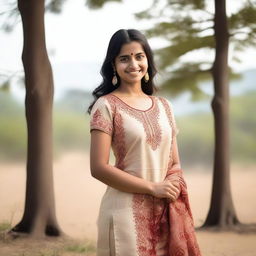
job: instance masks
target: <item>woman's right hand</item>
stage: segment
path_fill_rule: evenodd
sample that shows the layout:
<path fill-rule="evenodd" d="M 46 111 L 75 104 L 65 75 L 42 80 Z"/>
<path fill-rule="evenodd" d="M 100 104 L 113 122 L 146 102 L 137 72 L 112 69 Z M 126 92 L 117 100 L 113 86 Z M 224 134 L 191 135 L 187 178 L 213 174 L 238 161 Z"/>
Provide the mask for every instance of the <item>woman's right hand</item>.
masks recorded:
<path fill-rule="evenodd" d="M 152 195 L 158 198 L 166 198 L 172 201 L 175 201 L 178 197 L 180 193 L 180 188 L 179 183 L 175 180 L 164 180 L 164 181 L 152 184 L 152 188 L 151 195 Z"/>

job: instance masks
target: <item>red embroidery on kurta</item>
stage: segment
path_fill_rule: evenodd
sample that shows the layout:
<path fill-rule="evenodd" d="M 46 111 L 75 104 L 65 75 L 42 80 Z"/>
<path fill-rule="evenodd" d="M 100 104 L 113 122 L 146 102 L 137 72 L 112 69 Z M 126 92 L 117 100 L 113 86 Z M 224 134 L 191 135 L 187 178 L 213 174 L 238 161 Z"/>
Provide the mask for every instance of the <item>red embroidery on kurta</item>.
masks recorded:
<path fill-rule="evenodd" d="M 123 102 L 122 100 L 115 96 L 110 94 L 106 96 L 108 96 L 108 100 L 113 103 L 110 105 L 115 105 L 120 109 L 126 113 L 133 117 L 137 120 L 142 123 L 144 129 L 146 134 L 146 142 L 151 146 L 152 150 L 156 150 L 158 146 L 159 146 L 161 142 L 162 132 L 158 121 L 159 119 L 159 108 L 155 101 L 154 97 L 151 96 L 153 106 L 148 110 L 146 111 L 139 110 L 132 107 Z"/>
<path fill-rule="evenodd" d="M 187 188 L 181 169 L 174 171 L 168 171 L 167 174 L 166 179 L 170 179 L 173 174 L 180 176 L 180 182 L 181 190 L 179 198 L 174 202 L 170 203 L 163 199 L 156 198 L 152 196 L 143 194 L 134 194 L 133 197 L 133 205 L 132 203 L 137 239 L 137 250 L 139 256 L 201 256 L 200 251 L 196 239 L 194 228 L 193 219 L 188 199 Z"/>
<path fill-rule="evenodd" d="M 110 105 L 113 118 L 113 133 L 112 137 L 113 139 L 112 144 L 113 152 L 115 156 L 116 160 L 115 166 L 120 169 L 123 170 L 125 169 L 124 163 L 124 159 L 127 153 L 126 149 L 125 140 L 125 133 L 123 125 L 123 120 L 121 115 L 117 110 L 116 106 L 110 99 L 107 95 L 103 96 L 104 97 L 105 97 Z"/>
<path fill-rule="evenodd" d="M 116 158 L 116 167 L 122 170 L 125 170 L 124 159 L 127 153 L 125 143 L 125 133 L 123 125 L 123 121 L 122 117 L 120 113 L 116 112 L 115 115 L 114 121 L 114 125 L 115 129 L 114 128 L 113 143 L 113 151 Z"/>
<path fill-rule="evenodd" d="M 177 130 L 175 122 L 174 122 L 172 113 L 169 105 L 167 101 L 162 97 L 158 97 L 159 99 L 162 103 L 164 107 L 168 120 L 170 126 L 172 130 L 172 141 L 169 156 L 168 166 L 168 170 L 170 170 L 172 166 L 173 160 L 172 154 L 173 144 L 174 137 L 177 135 Z"/>
<path fill-rule="evenodd" d="M 111 135 L 112 133 L 112 128 L 113 130 L 112 124 L 109 120 L 105 119 L 99 110 L 98 108 L 94 113 L 90 123 L 91 130 L 93 129 L 97 129 L 102 130 Z"/>
<path fill-rule="evenodd" d="M 168 255 L 168 221 L 166 212 L 163 207 L 166 207 L 165 200 L 163 199 L 154 198 L 153 196 L 142 194 L 133 194 L 133 204 L 132 206 L 136 232 L 137 241 L 137 251 L 139 256 L 153 256 Z"/>
<path fill-rule="evenodd" d="M 159 99 L 162 103 L 164 107 L 166 114 L 168 118 L 168 121 L 171 127 L 174 128 L 172 117 L 171 110 L 166 100 L 167 99 L 165 99 L 162 97 L 158 97 Z"/>

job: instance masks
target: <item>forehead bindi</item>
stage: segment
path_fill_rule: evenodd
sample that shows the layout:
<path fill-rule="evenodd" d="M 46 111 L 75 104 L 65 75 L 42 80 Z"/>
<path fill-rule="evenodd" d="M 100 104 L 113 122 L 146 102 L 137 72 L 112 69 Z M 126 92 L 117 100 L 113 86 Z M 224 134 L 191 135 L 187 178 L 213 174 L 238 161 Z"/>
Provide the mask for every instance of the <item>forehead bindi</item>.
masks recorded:
<path fill-rule="evenodd" d="M 144 50 L 141 44 L 137 42 L 132 42 L 130 43 L 124 44 L 121 49 L 119 56 L 130 55 L 132 56 L 140 53 L 144 53 Z"/>

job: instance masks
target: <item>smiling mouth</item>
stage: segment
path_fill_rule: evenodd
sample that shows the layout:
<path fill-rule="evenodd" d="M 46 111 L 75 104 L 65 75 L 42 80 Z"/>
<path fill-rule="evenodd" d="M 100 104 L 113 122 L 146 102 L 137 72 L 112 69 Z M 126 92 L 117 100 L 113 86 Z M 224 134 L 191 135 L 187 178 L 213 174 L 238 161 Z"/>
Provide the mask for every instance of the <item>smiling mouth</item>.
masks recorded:
<path fill-rule="evenodd" d="M 135 73 L 140 73 L 142 71 L 140 70 L 137 70 L 133 71 L 126 71 L 126 73 L 137 74 Z"/>

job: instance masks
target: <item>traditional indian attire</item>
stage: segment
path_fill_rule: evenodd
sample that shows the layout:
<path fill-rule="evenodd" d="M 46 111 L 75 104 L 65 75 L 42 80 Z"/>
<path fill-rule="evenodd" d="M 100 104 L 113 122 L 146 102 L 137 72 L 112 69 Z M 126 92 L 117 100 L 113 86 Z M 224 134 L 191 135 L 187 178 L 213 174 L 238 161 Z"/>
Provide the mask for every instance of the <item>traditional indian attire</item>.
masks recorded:
<path fill-rule="evenodd" d="M 165 199 L 159 199 L 147 194 L 126 193 L 108 186 L 102 199 L 97 223 L 98 229 L 97 256 L 199 256 L 200 252 L 195 235 L 193 221 L 188 199 L 186 185 L 182 175 L 182 170 L 171 170 L 172 164 L 172 144 L 174 136 L 178 133 L 170 102 L 163 97 L 155 96 L 148 96 L 152 102 L 151 107 L 146 110 L 140 110 L 129 105 L 113 94 L 107 94 L 97 99 L 91 111 L 90 130 L 97 129 L 109 134 L 112 138 L 112 149 L 116 159 L 115 167 L 132 175 L 154 182 L 160 182 L 175 175 L 179 177 L 181 194 L 175 202 L 170 203 Z"/>

